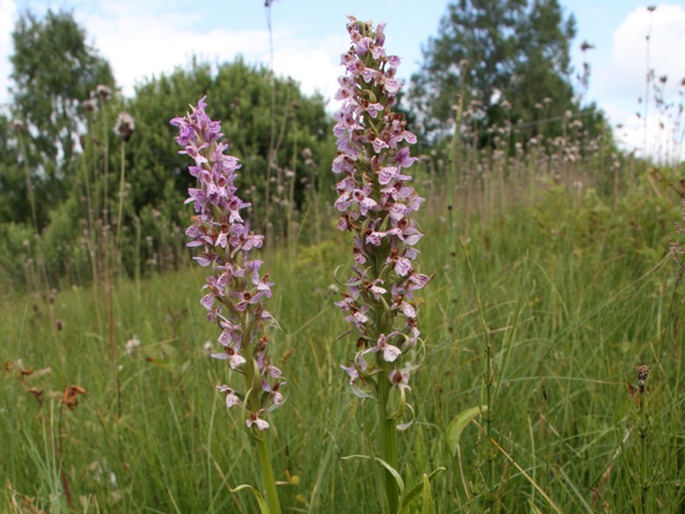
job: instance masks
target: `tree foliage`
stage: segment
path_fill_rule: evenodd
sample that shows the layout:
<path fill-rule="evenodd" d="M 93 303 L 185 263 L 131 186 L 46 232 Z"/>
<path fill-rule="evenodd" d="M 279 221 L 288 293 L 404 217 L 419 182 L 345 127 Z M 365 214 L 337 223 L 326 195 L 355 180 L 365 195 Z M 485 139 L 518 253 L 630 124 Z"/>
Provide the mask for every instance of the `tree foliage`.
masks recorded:
<path fill-rule="evenodd" d="M 83 130 L 85 119 L 81 102 L 88 98 L 97 85 L 102 84 L 112 88 L 114 80 L 110 65 L 95 49 L 87 44 L 85 32 L 68 12 L 54 12 L 49 10 L 42 20 L 28 11 L 21 15 L 12 34 L 14 52 L 10 58 L 13 68 L 11 76 L 12 84 L 10 88 L 13 116 L 25 123 L 24 140 L 25 158 L 29 167 L 39 210 L 39 227 L 46 223 L 48 210 L 64 199 L 68 191 L 69 181 L 74 175 L 79 145 L 79 132 Z"/>
<path fill-rule="evenodd" d="M 183 204 L 193 179 L 187 172 L 188 158 L 179 154 L 168 120 L 188 110 L 190 105 L 206 94 L 213 118 L 220 119 L 232 152 L 243 161 L 238 185 L 245 199 L 253 203 L 251 220 L 259 229 L 281 222 L 287 209 L 301 217 L 312 190 L 333 189 L 328 165 L 335 151 L 323 98 L 303 96 L 298 84 L 287 78 L 274 77 L 267 68 L 248 65 L 241 60 L 216 66 L 195 62 L 188 68 L 154 78 L 138 86 L 133 98 L 125 99 L 117 93 L 110 65 L 86 41 L 86 34 L 70 13 L 49 11 L 42 19 L 26 11 L 19 19 L 13 33 L 14 44 L 10 116 L 0 115 L 0 143 L 5 150 L 0 158 L 0 226 L 10 231 L 15 245 L 33 225 L 31 204 L 37 205 L 37 223 L 45 253 L 50 255 L 53 277 L 88 278 L 93 243 L 92 234 L 108 226 L 112 232 L 121 230 L 122 262 L 127 269 L 160 269 L 186 258 L 183 231 L 190 214 Z M 119 112 L 128 111 L 135 120 L 135 131 L 130 141 L 122 145 L 112 130 Z M 115 93 L 111 99 L 92 98 L 98 85 L 106 85 Z M 122 166 L 125 171 L 121 223 L 119 227 L 120 173 Z M 267 193 L 273 206 L 267 219 L 264 197 Z M 282 205 L 295 198 L 286 209 Z"/>
<path fill-rule="evenodd" d="M 170 119 L 189 110 L 191 105 L 205 95 L 212 118 L 219 119 L 232 154 L 240 158 L 242 165 L 237 183 L 242 198 L 253 203 L 250 213 L 251 225 L 261 230 L 267 222 L 264 204 L 270 149 L 275 146 L 271 166 L 273 202 L 275 206 L 270 218 L 272 224 L 282 214 L 277 207 L 286 197 L 283 190 L 283 169 L 292 170 L 296 211 L 305 204 L 302 179 L 311 176 L 311 169 L 301 154 L 306 147 L 317 165 L 314 175 L 322 179 L 316 187 L 325 188 L 331 181 L 328 165 L 335 147 L 331 143 L 330 124 L 321 97 L 304 97 L 295 81 L 274 77 L 275 130 L 273 143 L 270 137 L 272 121 L 272 75 L 268 69 L 248 65 L 240 59 L 232 63 L 224 63 L 215 68 L 206 63 L 193 62 L 189 69 L 179 68 L 172 73 L 150 79 L 137 87 L 134 98 L 126 99 L 116 96 L 106 102 L 100 102 L 97 110 L 88 115 L 77 179 L 73 181 L 68 199 L 51 211 L 51 222 L 45 234 L 57 266 L 68 274 L 80 257 L 73 254 L 78 247 L 82 226 L 95 226 L 88 219 L 89 211 L 97 217 L 102 211 L 106 183 L 108 222 L 117 231 L 122 155 L 125 180 L 121 221 L 122 263 L 130 273 L 140 268 L 151 271 L 177 266 L 187 259 L 184 232 L 192 212 L 184 204 L 188 188 L 196 181 L 187 171 L 190 163 L 186 155 L 179 155 L 174 130 L 169 124 Z M 112 129 L 118 114 L 125 110 L 135 119 L 135 130 L 129 141 L 123 144 L 115 136 Z"/>
<path fill-rule="evenodd" d="M 22 172 L 19 156 L 19 143 L 16 131 L 18 127 L 14 127 L 8 116 L 0 115 L 0 148 L 4 149 L 0 157 L 0 222 L 16 222 L 22 220 L 29 221 L 30 211 L 27 201 L 26 177 Z"/>
<path fill-rule="evenodd" d="M 455 107 L 461 101 L 464 106 L 477 105 L 482 127 L 488 127 L 509 117 L 514 120 L 532 121 L 542 116 L 540 106 L 545 98 L 551 99 L 550 109 L 543 114 L 548 117 L 558 115 L 573 106 L 573 90 L 570 80 L 569 46 L 575 34 L 575 22 L 573 16 L 565 17 L 557 0 L 459 0 L 450 3 L 440 23 L 437 37 L 431 38 L 424 50 L 424 62 L 419 72 L 412 77 L 411 100 L 418 110 L 428 133 L 448 128 L 455 116 Z M 511 111 L 503 108 L 505 99 L 511 106 Z"/>
<path fill-rule="evenodd" d="M 272 76 L 268 69 L 248 65 L 239 58 L 236 62 L 220 64 L 214 73 L 208 63 L 195 63 L 188 69 L 177 69 L 174 73 L 153 79 L 138 87 L 128 109 L 136 120 L 136 133 L 127 147 L 133 207 L 137 213 L 148 204 L 161 208 L 160 194 L 163 190 L 183 199 L 194 178 L 187 173 L 187 156 L 179 156 L 172 129 L 168 124 L 168 119 L 188 111 L 190 104 L 207 94 L 208 110 L 213 118 L 222 120 L 222 129 L 233 154 L 240 158 L 242 165 L 238 185 L 243 195 L 250 191 L 255 219 L 264 217 L 263 199 L 267 189 L 267 174 L 275 178 L 279 168 L 288 168 L 295 172 L 295 177 L 301 180 L 307 173 L 301 153 L 307 147 L 311 152 L 313 161 L 320 164 L 317 174 L 323 181 L 317 187 L 326 187 L 331 181 L 325 163 L 332 149 L 329 120 L 321 97 L 304 97 L 296 83 L 289 79 L 274 77 L 274 91 L 271 86 Z M 301 183 L 296 182 L 296 199 L 302 204 Z M 272 149 L 272 169 L 267 173 Z M 269 194 L 276 195 L 277 189 L 272 185 Z M 175 201 L 169 206 L 173 209 L 181 204 Z M 272 117 L 272 99 L 275 110 Z"/>

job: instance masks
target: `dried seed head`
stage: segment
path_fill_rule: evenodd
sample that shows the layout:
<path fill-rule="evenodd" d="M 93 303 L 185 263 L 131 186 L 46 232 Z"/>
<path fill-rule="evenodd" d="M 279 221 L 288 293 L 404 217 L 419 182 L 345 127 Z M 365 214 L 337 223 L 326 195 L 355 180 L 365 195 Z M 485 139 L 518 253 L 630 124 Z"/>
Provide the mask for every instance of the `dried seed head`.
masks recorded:
<path fill-rule="evenodd" d="M 92 112 L 96 111 L 97 107 L 97 105 L 94 99 L 93 98 L 89 98 L 81 102 L 82 105 L 86 112 Z"/>
<path fill-rule="evenodd" d="M 43 391 L 41 387 L 40 386 L 36 386 L 28 389 L 27 392 L 33 396 L 37 401 L 40 407 L 41 405 L 42 407 L 43 397 Z"/>
<path fill-rule="evenodd" d="M 124 143 L 127 143 L 130 139 L 135 129 L 135 125 L 133 117 L 127 112 L 121 112 L 118 116 L 114 128 L 114 132 L 121 138 Z"/>
<path fill-rule="evenodd" d="M 71 385 L 66 388 L 63 394 L 62 399 L 63 404 L 70 410 L 74 410 L 78 405 L 78 395 L 84 395 L 88 392 L 86 390 L 77 385 Z"/>
<path fill-rule="evenodd" d="M 99 97 L 101 100 L 105 101 L 109 99 L 112 95 L 112 90 L 108 86 L 101 84 L 100 84 L 96 86 L 95 92 L 95 96 Z"/>
<path fill-rule="evenodd" d="M 646 365 L 641 365 L 638 371 L 638 387 L 643 388 L 645 383 L 648 378 L 649 374 L 649 367 Z"/>
<path fill-rule="evenodd" d="M 21 131 L 23 130 L 25 125 L 23 121 L 17 118 L 16 118 L 11 122 L 10 127 L 11 129 L 17 131 Z"/>

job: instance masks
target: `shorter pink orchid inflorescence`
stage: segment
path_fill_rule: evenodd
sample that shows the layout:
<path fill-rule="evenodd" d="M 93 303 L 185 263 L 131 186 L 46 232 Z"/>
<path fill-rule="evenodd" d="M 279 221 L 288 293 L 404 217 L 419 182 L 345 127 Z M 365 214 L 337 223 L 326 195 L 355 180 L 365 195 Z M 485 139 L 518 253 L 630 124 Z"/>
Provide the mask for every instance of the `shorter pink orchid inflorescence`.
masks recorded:
<path fill-rule="evenodd" d="M 179 128 L 178 144 L 185 148 L 178 153 L 189 155 L 195 162 L 189 169 L 190 174 L 197 179 L 197 187 L 189 188 L 186 203 L 193 203 L 195 214 L 186 232 L 190 240 L 186 246 L 202 248 L 202 252 L 193 258 L 202 266 L 211 268 L 213 273 L 206 278 L 205 293 L 200 302 L 206 310 L 207 319 L 217 325 L 221 331 L 217 339 L 219 351 L 211 354 L 212 357 L 226 362 L 230 371 L 245 375 L 247 383 L 243 392 L 233 386 L 222 384 L 215 387 L 225 395 L 225 405 L 229 409 L 237 405 L 244 405 L 246 412 L 246 427 L 264 430 L 270 426 L 263 416 L 279 406 L 285 401 L 280 389 L 286 384 L 280 370 L 270 362 L 268 355 L 269 340 L 265 329 L 275 321 L 265 307 L 266 300 L 271 296 L 271 284 L 266 274 L 261 275 L 262 260 L 250 259 L 251 250 L 262 247 L 264 236 L 251 231 L 239 212 L 250 205 L 239 198 L 234 184 L 240 164 L 237 158 L 226 153 L 228 145 L 223 143 L 220 122 L 211 120 L 205 112 L 206 105 L 204 96 L 188 115 L 172 119 L 170 124 Z"/>

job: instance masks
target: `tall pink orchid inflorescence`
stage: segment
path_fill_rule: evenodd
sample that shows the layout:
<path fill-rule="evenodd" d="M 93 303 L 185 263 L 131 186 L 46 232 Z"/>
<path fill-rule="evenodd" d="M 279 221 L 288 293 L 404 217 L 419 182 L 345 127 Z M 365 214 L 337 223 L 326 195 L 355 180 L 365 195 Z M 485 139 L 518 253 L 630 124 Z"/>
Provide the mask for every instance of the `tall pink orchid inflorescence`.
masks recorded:
<path fill-rule="evenodd" d="M 344 366 L 354 391 L 359 395 L 365 395 L 359 386 L 379 384 L 384 381 L 403 392 L 409 388 L 410 373 L 413 368 L 407 356 L 420 340 L 414 292 L 428 284 L 429 277 L 416 271 L 415 260 L 419 252 L 414 246 L 423 236 L 412 216 L 423 201 L 410 184 L 412 177 L 406 172 L 418 158 L 410 156 L 410 145 L 416 143 L 416 136 L 407 130 L 403 115 L 393 110 L 402 81 L 395 77 L 400 60 L 397 56 L 387 55 L 384 46 L 384 23 L 374 28 L 370 22 L 361 22 L 350 16 L 347 28 L 352 41 L 349 51 L 342 55 L 341 63 L 347 72 L 338 79 L 340 86 L 336 96 L 342 103 L 334 130 L 337 140 L 338 155 L 333 164 L 333 172 L 342 176 L 336 187 L 339 196 L 334 205 L 342 213 L 338 225 L 339 230 L 350 230 L 354 235 L 352 277 L 345 282 L 347 289 L 337 303 L 358 336 L 356 355 L 349 366 Z"/>
<path fill-rule="evenodd" d="M 410 184 L 412 178 L 406 172 L 418 159 L 410 156 L 409 145 L 416 143 L 416 136 L 407 130 L 402 114 L 393 111 L 402 82 L 395 77 L 400 61 L 398 57 L 386 54 L 384 47 L 384 23 L 377 26 L 349 17 L 347 29 L 351 39 L 350 49 L 340 59 L 347 72 L 339 78 L 340 87 L 335 97 L 342 102 L 334 130 L 337 140 L 338 155 L 333 162 L 332 171 L 342 177 L 336 186 L 338 196 L 334 206 L 342 213 L 337 228 L 354 233 L 352 276 L 344 282 L 346 288 L 338 305 L 357 336 L 357 350 L 349 365 L 341 367 L 347 372 L 352 389 L 358 396 L 376 399 L 379 425 L 379 454 L 387 469 L 384 473 L 385 512 L 397 512 L 402 499 L 396 478 L 399 472 L 398 431 L 411 423 L 398 423 L 406 407 L 411 408 L 406 399 L 411 373 L 417 366 L 413 361 L 420 334 L 417 323 L 417 307 L 413 294 L 428 283 L 429 277 L 416 271 L 415 260 L 419 253 L 415 246 L 423 236 L 412 216 L 423 201 Z"/>
<path fill-rule="evenodd" d="M 262 431 L 270 426 L 264 415 L 280 406 L 284 400 L 281 390 L 285 383 L 278 368 L 271 363 L 267 354 L 269 339 L 264 330 L 275 321 L 266 309 L 265 302 L 271 295 L 271 285 L 266 274 L 260 275 L 261 260 L 249 258 L 251 250 L 262 246 L 264 236 L 253 233 L 241 216 L 240 210 L 250 206 L 236 195 L 235 181 L 240 164 L 236 157 L 226 154 L 229 145 L 223 143 L 220 122 L 211 120 L 205 112 L 206 105 L 204 96 L 188 115 L 172 119 L 170 124 L 179 128 L 178 144 L 185 148 L 178 153 L 189 155 L 195 163 L 189 167 L 190 174 L 197 179 L 197 187 L 189 188 L 186 203 L 193 203 L 195 212 L 191 224 L 186 231 L 189 247 L 200 247 L 204 250 L 193 259 L 204 267 L 210 267 L 213 273 L 208 276 L 204 288 L 208 292 L 200 299 L 209 321 L 217 324 L 221 331 L 217 341 L 220 351 L 210 356 L 226 362 L 230 370 L 245 376 L 245 388 L 241 391 L 239 386 L 222 384 L 216 388 L 225 395 L 225 407 L 244 406 L 247 427 Z"/>

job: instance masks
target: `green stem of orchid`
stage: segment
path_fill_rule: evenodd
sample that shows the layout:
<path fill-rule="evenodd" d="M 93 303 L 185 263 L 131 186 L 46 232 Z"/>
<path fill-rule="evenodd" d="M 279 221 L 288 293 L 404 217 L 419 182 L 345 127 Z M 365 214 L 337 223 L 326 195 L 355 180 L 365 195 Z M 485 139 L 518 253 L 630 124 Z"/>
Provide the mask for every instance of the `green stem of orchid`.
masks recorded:
<path fill-rule="evenodd" d="M 275 477 L 271 461 L 266 433 L 253 428 L 247 428 L 255 442 L 262 475 L 263 489 L 270 514 L 281 514 L 281 508 L 275 481 Z M 256 413 L 260 410 L 259 394 L 260 386 L 259 375 L 256 368 L 257 364 L 253 361 L 249 361 L 243 367 L 245 374 L 246 387 L 248 391 L 247 396 L 245 399 L 247 404 L 252 411 Z M 248 320 L 243 320 L 243 326 L 248 326 Z"/>
<path fill-rule="evenodd" d="M 263 485 L 270 514 L 281 514 L 281 508 L 275 481 L 266 435 L 263 433 L 256 436 L 256 444 L 262 473 Z"/>
<path fill-rule="evenodd" d="M 380 376 L 378 390 L 378 411 L 380 434 L 381 458 L 394 469 L 399 471 L 398 442 L 396 425 L 394 420 L 388 416 L 387 409 L 391 385 L 389 381 L 386 377 Z M 388 514 L 396 514 L 399 507 L 399 490 L 398 485 L 395 479 L 389 471 L 384 469 L 383 471 L 385 478 L 385 488 L 388 506 Z"/>

